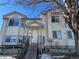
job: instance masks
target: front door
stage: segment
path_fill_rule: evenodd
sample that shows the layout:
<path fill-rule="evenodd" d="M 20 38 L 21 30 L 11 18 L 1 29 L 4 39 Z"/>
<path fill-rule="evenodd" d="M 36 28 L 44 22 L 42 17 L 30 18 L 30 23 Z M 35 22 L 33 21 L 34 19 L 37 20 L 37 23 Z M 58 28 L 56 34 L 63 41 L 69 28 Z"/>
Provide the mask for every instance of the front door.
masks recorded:
<path fill-rule="evenodd" d="M 32 43 L 37 43 L 38 39 L 38 31 L 37 30 L 33 30 L 32 35 Z"/>

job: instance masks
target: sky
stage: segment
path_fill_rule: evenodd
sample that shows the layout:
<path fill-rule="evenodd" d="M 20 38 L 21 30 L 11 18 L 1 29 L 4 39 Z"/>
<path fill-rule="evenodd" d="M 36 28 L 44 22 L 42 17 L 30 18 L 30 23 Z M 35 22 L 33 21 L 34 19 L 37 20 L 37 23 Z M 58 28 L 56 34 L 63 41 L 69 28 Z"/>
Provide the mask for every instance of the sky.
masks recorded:
<path fill-rule="evenodd" d="M 4 15 L 11 12 L 16 11 L 21 13 L 25 15 L 29 18 L 32 18 L 39 17 L 40 13 L 44 11 L 48 11 L 47 10 L 52 8 L 56 5 L 53 4 L 53 5 L 50 3 L 44 3 L 44 2 L 39 4 L 35 7 L 32 7 L 19 5 L 17 6 L 13 4 L 15 3 L 12 3 L 4 5 L 0 5 L 0 31 L 2 26 L 3 20 L 3 15 Z M 0 3 L 4 3 L 8 1 L 9 0 L 0 0 Z M 12 0 L 12 1 L 13 1 L 14 0 Z"/>

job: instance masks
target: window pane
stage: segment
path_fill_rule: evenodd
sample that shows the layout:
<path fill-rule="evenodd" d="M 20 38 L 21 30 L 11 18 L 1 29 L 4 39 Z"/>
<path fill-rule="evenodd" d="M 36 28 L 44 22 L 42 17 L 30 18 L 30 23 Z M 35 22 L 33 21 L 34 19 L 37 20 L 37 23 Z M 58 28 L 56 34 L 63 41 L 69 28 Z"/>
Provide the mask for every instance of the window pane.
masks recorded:
<path fill-rule="evenodd" d="M 57 39 L 57 35 L 56 31 L 53 31 L 53 38 Z"/>
<path fill-rule="evenodd" d="M 52 16 L 52 22 L 55 22 L 55 16 Z"/>
<path fill-rule="evenodd" d="M 12 36 L 10 42 L 16 42 L 17 37 L 13 36 L 13 38 Z"/>
<path fill-rule="evenodd" d="M 16 20 L 15 18 L 13 26 L 18 26 L 19 24 L 19 20 Z"/>
<path fill-rule="evenodd" d="M 7 36 L 5 40 L 5 42 L 10 42 L 11 38 L 10 36 Z"/>
<path fill-rule="evenodd" d="M 10 19 L 9 24 L 9 26 L 18 26 L 19 24 L 19 20 L 17 19 Z"/>
<path fill-rule="evenodd" d="M 57 16 L 52 16 L 52 22 L 59 22 L 59 17 Z"/>
<path fill-rule="evenodd" d="M 10 43 L 11 42 L 16 42 L 16 39 L 11 39 Z"/>
<path fill-rule="evenodd" d="M 14 20 L 15 19 L 10 19 L 9 24 L 9 26 L 13 26 Z"/>
<path fill-rule="evenodd" d="M 62 36 L 60 31 L 57 31 L 57 37 L 58 39 L 62 39 Z"/>
<path fill-rule="evenodd" d="M 67 33 L 68 39 L 72 39 L 72 32 L 71 31 L 67 31 Z"/>
<path fill-rule="evenodd" d="M 17 37 L 13 36 L 6 36 L 5 42 L 16 42 Z"/>
<path fill-rule="evenodd" d="M 53 31 L 53 38 L 56 39 L 62 39 L 62 36 L 60 31 Z"/>
<path fill-rule="evenodd" d="M 55 22 L 59 22 L 59 17 L 57 16 L 55 16 Z"/>

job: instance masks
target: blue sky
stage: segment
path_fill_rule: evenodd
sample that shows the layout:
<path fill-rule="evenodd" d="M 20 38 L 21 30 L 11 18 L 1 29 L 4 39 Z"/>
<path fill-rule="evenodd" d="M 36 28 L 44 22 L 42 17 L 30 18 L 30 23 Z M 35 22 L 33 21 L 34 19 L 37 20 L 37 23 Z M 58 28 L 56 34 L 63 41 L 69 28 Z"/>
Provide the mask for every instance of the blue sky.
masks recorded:
<path fill-rule="evenodd" d="M 2 20 L 3 15 L 4 15 L 8 13 L 13 11 L 17 11 L 25 15 L 29 18 L 32 18 L 39 17 L 39 14 L 44 11 L 45 11 L 54 7 L 55 6 L 50 4 L 52 3 L 43 3 L 45 2 L 38 4 L 35 8 L 33 7 L 25 6 L 27 7 L 23 6 L 19 5 L 20 6 L 12 5 L 13 4 L 5 5 L 0 5 L 0 30 L 2 25 L 3 19 Z M 6 2 L 8 0 L 0 0 L 0 3 Z"/>

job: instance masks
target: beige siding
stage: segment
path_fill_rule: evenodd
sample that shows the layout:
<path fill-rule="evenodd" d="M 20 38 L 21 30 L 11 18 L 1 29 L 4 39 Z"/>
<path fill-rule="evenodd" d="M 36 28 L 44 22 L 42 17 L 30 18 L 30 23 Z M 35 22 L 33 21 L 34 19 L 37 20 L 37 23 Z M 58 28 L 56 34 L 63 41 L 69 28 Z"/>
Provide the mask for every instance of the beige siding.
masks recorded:
<path fill-rule="evenodd" d="M 74 34 L 72 39 L 69 39 L 67 38 L 67 31 L 71 31 L 71 29 L 68 26 L 67 24 L 65 24 L 65 21 L 63 15 L 60 12 L 58 12 L 58 10 L 55 10 L 55 11 L 49 11 L 46 16 L 47 16 L 47 21 L 48 21 L 48 38 L 47 41 L 45 43 L 48 46 L 52 44 L 53 46 L 73 46 L 74 47 L 75 46 Z M 53 39 L 53 37 L 52 37 L 52 31 L 61 31 L 62 39 Z M 52 16 L 59 16 L 59 22 L 58 23 L 53 23 L 51 21 L 52 18 L 51 18 Z M 52 41 L 49 41 L 51 39 Z M 43 19 L 45 18 L 43 17 Z M 57 12 L 56 12 L 57 11 Z M 47 38 L 47 37 L 46 37 Z"/>
<path fill-rule="evenodd" d="M 1 30 L 1 39 L 0 44 L 1 46 L 5 38 L 7 26 L 8 20 L 3 20 L 3 22 Z"/>
<path fill-rule="evenodd" d="M 42 21 L 44 24 L 43 34 L 45 37 L 45 46 L 48 45 L 48 40 L 47 42 L 48 38 L 48 23 L 47 14 L 43 14 L 45 15 L 42 15 Z"/>
<path fill-rule="evenodd" d="M 44 25 L 44 28 L 40 29 L 37 28 L 37 29 L 30 28 L 31 31 L 32 30 L 33 33 L 33 30 L 37 30 L 40 34 L 39 35 L 45 36 L 45 46 L 51 45 L 52 44 L 54 46 L 58 46 L 56 45 L 61 46 L 75 46 L 74 36 L 74 34 L 72 39 L 68 39 L 67 36 L 67 31 L 70 30 L 71 32 L 71 29 L 67 26 L 69 25 L 65 24 L 65 21 L 63 16 L 60 11 L 59 9 L 59 11 L 57 10 L 52 11 L 54 10 L 50 11 L 44 14 L 42 14 L 41 18 L 43 19 L 41 20 L 29 20 L 28 18 L 24 21 L 26 24 L 27 25 L 32 26 L 30 27 L 35 26 L 39 26 L 41 25 L 37 24 L 38 23 L 36 22 L 41 23 Z M 4 41 L 5 37 L 5 35 L 13 35 L 19 37 L 19 34 L 21 36 L 25 36 L 23 35 L 27 36 L 28 33 L 30 34 L 28 31 L 29 29 L 29 28 L 25 27 L 27 28 L 19 27 L 14 26 L 16 27 L 7 27 L 8 21 L 9 20 L 4 20 L 3 23 L 1 35 L 2 40 Z M 52 32 L 54 31 L 61 31 L 62 38 L 60 39 L 53 39 Z M 16 14 L 12 14 L 10 15 L 5 17 L 9 18 L 18 17 L 20 21 L 21 20 L 23 19 L 21 18 L 24 18 L 22 15 Z M 50 18 L 54 15 L 55 17 L 55 15 L 59 16 L 59 22 L 57 23 L 52 23 L 51 20 L 53 18 Z M 18 39 L 17 38 L 17 42 L 16 45 L 18 43 Z M 5 41 L 4 44 L 6 44 Z M 11 44 L 10 42 L 9 44 Z M 14 44 L 13 42 L 12 44 Z M 31 34 L 32 35 L 32 32 Z M 32 37 L 31 38 L 32 40 Z M 2 44 L 2 41 L 1 42 Z"/>
<path fill-rule="evenodd" d="M 16 35 L 17 36 L 19 31 L 19 27 L 9 27 L 8 26 L 6 35 Z"/>

